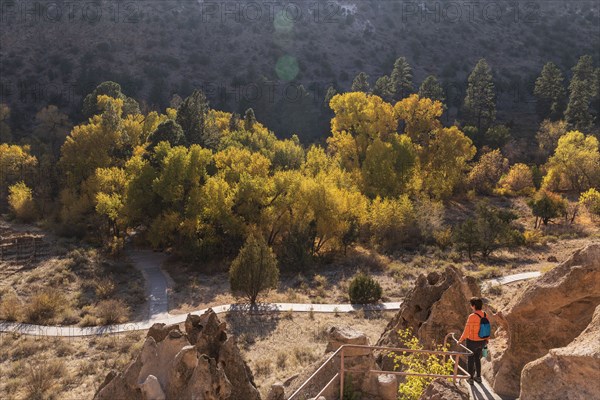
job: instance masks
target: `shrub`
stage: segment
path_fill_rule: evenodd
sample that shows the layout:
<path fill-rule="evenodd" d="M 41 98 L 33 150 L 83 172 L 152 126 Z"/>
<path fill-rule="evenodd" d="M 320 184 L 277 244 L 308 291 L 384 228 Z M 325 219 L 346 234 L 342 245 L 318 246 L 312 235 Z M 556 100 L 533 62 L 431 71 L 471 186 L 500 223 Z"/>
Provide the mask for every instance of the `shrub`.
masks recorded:
<path fill-rule="evenodd" d="M 526 230 L 523 234 L 523 238 L 525 246 L 530 247 L 532 247 L 542 242 L 542 235 L 540 231 L 536 230 Z"/>
<path fill-rule="evenodd" d="M 106 242 L 105 247 L 107 254 L 114 258 L 118 258 L 121 255 L 125 245 L 125 238 L 121 237 L 114 236 Z"/>
<path fill-rule="evenodd" d="M 448 227 L 449 228 L 441 229 L 434 231 L 433 236 L 437 245 L 441 248 L 439 249 L 446 250 L 452 243 L 452 238 L 453 234 L 452 229 Z"/>
<path fill-rule="evenodd" d="M 58 315 L 63 309 L 65 302 L 64 296 L 56 290 L 46 289 L 32 297 L 26 307 L 25 312 L 27 321 L 33 323 L 47 323 Z"/>
<path fill-rule="evenodd" d="M 18 298 L 14 293 L 10 293 L 3 296 L 0 305 L 0 319 L 8 321 L 15 321 L 19 320 L 22 311 L 22 307 L 21 303 Z"/>
<path fill-rule="evenodd" d="M 453 369 L 452 357 L 445 357 L 441 355 L 429 355 L 423 356 L 417 353 L 410 353 L 405 352 L 398 354 L 390 353 L 389 357 L 393 358 L 394 366 L 394 370 L 399 370 L 406 372 L 425 374 L 451 375 Z M 399 385 L 399 398 L 406 400 L 415 400 L 419 399 L 429 384 L 433 381 L 434 377 L 412 376 L 407 376 L 403 382 Z M 424 349 L 417 338 L 413 336 L 412 331 L 409 329 L 398 332 L 400 342 L 402 343 L 402 347 L 414 350 L 422 350 Z M 449 350 L 438 345 L 434 350 L 443 351 Z"/>
<path fill-rule="evenodd" d="M 106 325 L 120 323 L 127 321 L 129 316 L 129 310 L 122 300 L 118 300 L 112 299 L 110 300 L 104 300 L 99 302 L 96 307 L 96 314 L 101 324 Z"/>
<path fill-rule="evenodd" d="M 382 296 L 382 289 L 380 284 L 373 278 L 363 273 L 358 273 L 352 280 L 349 286 L 349 297 L 352 304 L 365 304 L 374 303 L 380 300 Z"/>
<path fill-rule="evenodd" d="M 568 203 L 562 196 L 545 190 L 540 190 L 527 202 L 532 211 L 532 214 L 536 217 L 535 222 L 535 229 L 539 226 L 540 220 L 545 226 L 553 219 L 562 216 L 566 213 Z"/>
<path fill-rule="evenodd" d="M 579 199 L 579 203 L 591 214 L 596 216 L 600 216 L 600 193 L 594 188 L 592 188 L 581 194 Z"/>
<path fill-rule="evenodd" d="M 51 360 L 53 361 L 36 362 L 32 362 L 29 367 L 25 376 L 25 387 L 27 394 L 27 399 L 34 400 L 38 400 L 47 399 L 53 397 L 52 393 L 58 384 L 59 380 L 65 373 L 65 366 L 63 362 L 58 360 Z"/>
<path fill-rule="evenodd" d="M 113 280 L 109 278 L 104 278 L 95 281 L 94 286 L 96 296 L 100 299 L 107 299 L 112 296 L 115 292 L 116 286 Z"/>
<path fill-rule="evenodd" d="M 500 150 L 493 150 L 481 156 L 480 160 L 476 163 L 470 172 L 467 180 L 469 187 L 481 194 L 491 194 L 501 177 L 508 169 L 508 160 L 504 158 Z"/>
<path fill-rule="evenodd" d="M 507 174 L 501 178 L 499 186 L 509 194 L 520 195 L 531 195 L 535 190 L 532 171 L 526 164 L 518 163 L 512 166 Z"/>
<path fill-rule="evenodd" d="M 266 358 L 262 358 L 262 359 L 256 361 L 255 370 L 257 376 L 268 376 L 271 374 L 272 370 L 272 362 L 270 359 Z"/>
<path fill-rule="evenodd" d="M 32 191 L 24 182 L 19 182 L 9 187 L 9 191 L 8 202 L 11 209 L 17 219 L 25 222 L 29 222 L 35 219 L 36 215 L 35 205 L 33 200 Z"/>

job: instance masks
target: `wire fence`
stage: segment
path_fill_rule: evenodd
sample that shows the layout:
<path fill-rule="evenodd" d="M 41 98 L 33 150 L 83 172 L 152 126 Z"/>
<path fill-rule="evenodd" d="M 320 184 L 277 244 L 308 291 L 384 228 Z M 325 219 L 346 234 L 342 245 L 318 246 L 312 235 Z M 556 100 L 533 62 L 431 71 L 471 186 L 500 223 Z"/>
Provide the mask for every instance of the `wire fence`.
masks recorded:
<path fill-rule="evenodd" d="M 16 263 L 36 261 L 52 256 L 56 254 L 56 247 L 44 239 L 44 236 L 31 234 L 24 234 L 16 236 L 9 236 L 7 237 L 0 233 L 0 262 Z"/>

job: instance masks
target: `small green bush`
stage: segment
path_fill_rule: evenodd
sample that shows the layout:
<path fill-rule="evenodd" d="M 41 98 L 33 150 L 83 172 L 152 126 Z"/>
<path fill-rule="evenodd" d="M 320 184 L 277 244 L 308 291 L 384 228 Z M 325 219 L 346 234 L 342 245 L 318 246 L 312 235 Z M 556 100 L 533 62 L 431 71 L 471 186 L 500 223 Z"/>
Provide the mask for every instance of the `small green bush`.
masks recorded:
<path fill-rule="evenodd" d="M 382 289 L 380 284 L 373 278 L 363 273 L 358 273 L 352 280 L 349 286 L 349 295 L 351 303 L 356 304 L 365 304 L 374 303 L 380 300 L 382 296 Z"/>

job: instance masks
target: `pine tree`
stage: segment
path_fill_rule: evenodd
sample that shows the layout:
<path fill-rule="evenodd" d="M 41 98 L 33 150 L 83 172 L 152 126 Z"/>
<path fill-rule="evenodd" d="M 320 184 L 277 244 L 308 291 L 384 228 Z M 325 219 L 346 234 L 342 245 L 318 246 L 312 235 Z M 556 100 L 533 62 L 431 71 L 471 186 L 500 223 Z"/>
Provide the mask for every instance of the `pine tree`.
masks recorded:
<path fill-rule="evenodd" d="M 256 120 L 254 112 L 252 108 L 248 108 L 245 113 L 244 120 L 244 129 L 247 131 L 253 131 L 254 124 L 256 123 Z"/>
<path fill-rule="evenodd" d="M 374 86 L 373 93 L 374 94 L 382 98 L 384 101 L 389 102 L 393 99 L 393 88 L 391 83 L 391 79 L 386 74 L 377 80 Z"/>
<path fill-rule="evenodd" d="M 399 101 L 411 94 L 413 91 L 413 76 L 412 69 L 405 57 L 400 57 L 395 61 L 391 76 L 391 84 L 392 84 L 394 100 Z"/>
<path fill-rule="evenodd" d="M 360 92 L 369 93 L 370 91 L 370 86 L 368 80 L 369 78 L 367 74 L 363 72 L 360 72 L 354 79 L 352 83 L 351 90 L 353 92 Z"/>
<path fill-rule="evenodd" d="M 194 90 L 193 93 L 182 102 L 177 111 L 177 116 L 176 121 L 182 128 L 189 145 L 194 144 L 204 145 L 205 138 L 206 120 L 209 108 L 207 99 L 202 91 L 198 90 Z"/>
<path fill-rule="evenodd" d="M 422 83 L 419 89 L 419 97 L 424 98 L 428 98 L 432 100 L 436 100 L 444 103 L 445 99 L 444 92 L 442 87 L 436 77 L 430 74 Z"/>
<path fill-rule="evenodd" d="M 564 105 L 565 89 L 563 83 L 563 76 L 559 68 L 553 62 L 549 62 L 544 65 L 540 75 L 535 82 L 534 94 L 537 99 L 537 107 L 538 115 L 543 119 L 548 118 L 552 120 L 559 120 L 564 109 Z"/>
<path fill-rule="evenodd" d="M 331 100 L 337 93 L 336 89 L 332 86 L 329 86 L 326 93 L 324 98 L 323 107 L 327 110 L 329 110 L 329 104 Z"/>
<path fill-rule="evenodd" d="M 582 131 L 588 130 L 591 126 L 593 122 L 593 116 L 590 111 L 591 101 L 595 95 L 595 87 L 596 79 L 591 56 L 585 55 L 580 58 L 576 66 L 573 67 L 573 75 L 569 87 L 570 94 L 567 109 L 565 113 L 565 118 L 568 124 L 574 129 Z"/>
<path fill-rule="evenodd" d="M 475 125 L 480 133 L 486 131 L 495 120 L 496 114 L 496 108 L 495 89 L 491 69 L 485 59 L 480 59 L 468 78 L 468 83 L 467 92 L 464 103 L 464 109 L 468 123 Z"/>
<path fill-rule="evenodd" d="M 600 67 L 597 67 L 595 71 L 595 94 L 593 99 L 591 108 L 595 113 L 595 120 L 596 122 L 600 121 Z"/>
<path fill-rule="evenodd" d="M 240 119 L 240 115 L 234 112 L 231 115 L 229 123 L 229 129 L 231 132 L 236 131 L 238 130 L 238 126 Z"/>

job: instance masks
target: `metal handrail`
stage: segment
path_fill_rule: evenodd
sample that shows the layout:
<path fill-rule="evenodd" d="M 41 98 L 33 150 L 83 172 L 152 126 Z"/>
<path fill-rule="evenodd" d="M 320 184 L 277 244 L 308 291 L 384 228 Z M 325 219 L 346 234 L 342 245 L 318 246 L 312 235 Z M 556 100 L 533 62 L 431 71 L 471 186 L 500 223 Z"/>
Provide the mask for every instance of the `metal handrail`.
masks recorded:
<path fill-rule="evenodd" d="M 344 380 L 346 372 L 354 372 L 380 374 L 389 374 L 403 376 L 414 376 L 451 378 L 455 381 L 458 379 L 465 379 L 471 376 L 459 364 L 459 358 L 462 356 L 469 356 L 474 355 L 472 351 L 457 341 L 454 333 L 448 333 L 444 339 L 444 349 L 450 337 L 460 347 L 466 351 L 419 350 L 403 348 L 398 348 L 383 346 L 353 345 L 342 345 L 334 352 L 323 363 L 305 382 L 292 393 L 288 400 L 294 400 L 301 392 L 323 369 L 329 363 L 339 354 L 340 356 L 340 365 L 339 372 L 334 375 L 315 397 L 317 398 L 323 394 L 335 381 L 339 379 L 340 385 L 340 400 L 344 397 Z M 395 371 L 369 370 L 360 370 L 346 369 L 344 365 L 344 351 L 349 348 L 368 349 L 372 351 L 377 350 L 408 353 L 443 355 L 445 360 L 446 357 L 451 357 L 454 365 L 453 375 L 429 374 Z M 459 375 L 459 371 L 463 373 Z"/>

